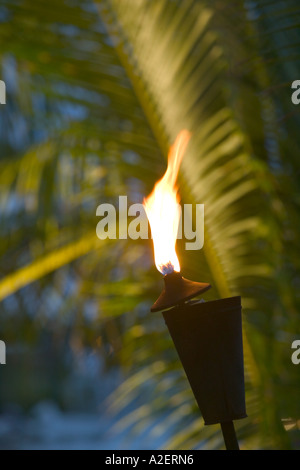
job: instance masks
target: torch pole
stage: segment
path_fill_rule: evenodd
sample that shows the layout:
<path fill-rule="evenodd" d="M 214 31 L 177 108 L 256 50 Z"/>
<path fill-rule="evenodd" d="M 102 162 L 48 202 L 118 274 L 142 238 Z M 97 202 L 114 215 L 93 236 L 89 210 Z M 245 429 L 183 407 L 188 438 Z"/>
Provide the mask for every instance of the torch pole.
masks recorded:
<path fill-rule="evenodd" d="M 226 450 L 240 450 L 236 435 L 234 426 L 233 421 L 227 421 L 229 422 L 225 422 L 221 423 L 221 427 L 224 440 L 225 444 Z"/>

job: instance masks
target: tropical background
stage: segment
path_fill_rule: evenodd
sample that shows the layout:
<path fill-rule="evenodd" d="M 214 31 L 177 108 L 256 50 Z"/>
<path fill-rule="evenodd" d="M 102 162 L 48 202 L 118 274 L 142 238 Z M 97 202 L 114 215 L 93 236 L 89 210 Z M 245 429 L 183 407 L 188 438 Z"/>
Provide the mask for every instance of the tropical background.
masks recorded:
<path fill-rule="evenodd" d="M 96 235 L 96 207 L 104 201 L 117 205 L 119 195 L 128 195 L 128 204 L 142 201 L 165 171 L 168 149 L 181 129 L 189 129 L 193 134 L 181 168 L 179 182 L 181 202 L 205 204 L 205 241 L 202 251 L 184 251 L 184 243 L 177 243 L 183 276 L 212 284 L 213 288 L 204 296 L 208 300 L 235 295 L 242 295 L 243 315 L 247 418 L 235 423 L 242 449 L 300 449 L 300 367 L 291 363 L 291 342 L 300 335 L 299 313 L 300 159 L 300 109 L 291 102 L 291 83 L 300 78 L 300 9 L 298 0 L 235 0 L 228 2 L 221 0 L 63 0 L 0 0 L 0 76 L 7 88 L 6 105 L 0 105 L 0 310 L 0 337 L 7 345 L 7 364 L 0 366 L 0 448 L 224 449 L 219 425 L 205 427 L 161 316 L 148 312 L 162 289 L 162 278 L 154 266 L 151 240 L 99 240 Z"/>

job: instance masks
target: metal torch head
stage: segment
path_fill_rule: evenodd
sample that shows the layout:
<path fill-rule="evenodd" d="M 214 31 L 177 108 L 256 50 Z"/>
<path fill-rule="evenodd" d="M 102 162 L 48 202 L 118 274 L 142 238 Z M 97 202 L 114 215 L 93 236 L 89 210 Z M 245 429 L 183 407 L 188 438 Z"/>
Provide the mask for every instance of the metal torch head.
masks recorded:
<path fill-rule="evenodd" d="M 233 420 L 245 418 L 246 414 L 244 378 L 241 297 L 237 296 L 229 298 L 203 302 L 187 303 L 168 310 L 162 313 L 183 366 L 206 425 L 220 423 L 227 423 Z"/>
<path fill-rule="evenodd" d="M 155 312 L 163 310 L 181 304 L 186 301 L 196 296 L 205 292 L 210 289 L 211 285 L 207 283 L 196 282 L 188 280 L 182 277 L 180 273 L 175 271 L 171 273 L 164 276 L 164 288 L 158 299 L 156 301 L 151 308 L 151 312 Z"/>

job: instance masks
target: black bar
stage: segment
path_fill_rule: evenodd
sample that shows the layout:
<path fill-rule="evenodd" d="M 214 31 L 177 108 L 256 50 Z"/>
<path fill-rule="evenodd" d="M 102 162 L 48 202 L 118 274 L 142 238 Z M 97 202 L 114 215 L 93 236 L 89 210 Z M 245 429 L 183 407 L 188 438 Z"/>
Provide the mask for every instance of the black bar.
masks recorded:
<path fill-rule="evenodd" d="M 225 422 L 221 423 L 221 427 L 223 435 L 226 448 L 226 450 L 240 450 L 235 431 L 234 425 L 232 421 L 228 421 L 230 422 Z"/>

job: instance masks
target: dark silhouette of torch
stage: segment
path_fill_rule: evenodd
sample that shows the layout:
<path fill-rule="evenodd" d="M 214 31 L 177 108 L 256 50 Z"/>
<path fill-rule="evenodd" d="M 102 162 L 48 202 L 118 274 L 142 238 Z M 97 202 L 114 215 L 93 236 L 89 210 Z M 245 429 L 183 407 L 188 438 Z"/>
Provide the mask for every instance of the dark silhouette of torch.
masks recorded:
<path fill-rule="evenodd" d="M 190 300 L 211 288 L 208 283 L 190 281 L 181 276 L 179 263 L 175 249 L 180 214 L 178 194 L 175 185 L 180 164 L 190 136 L 189 131 L 181 131 L 169 153 L 167 171 L 161 180 L 156 184 L 152 193 L 143 202 L 150 224 L 154 244 L 155 262 L 158 269 L 164 276 L 164 290 L 151 308 L 152 312 L 162 311 L 167 326 L 206 425 L 220 423 L 227 450 L 238 450 L 239 446 L 232 421 L 246 417 L 243 357 L 241 302 L 240 296 L 206 302 Z"/>

